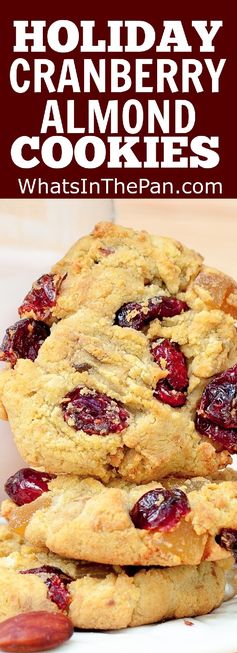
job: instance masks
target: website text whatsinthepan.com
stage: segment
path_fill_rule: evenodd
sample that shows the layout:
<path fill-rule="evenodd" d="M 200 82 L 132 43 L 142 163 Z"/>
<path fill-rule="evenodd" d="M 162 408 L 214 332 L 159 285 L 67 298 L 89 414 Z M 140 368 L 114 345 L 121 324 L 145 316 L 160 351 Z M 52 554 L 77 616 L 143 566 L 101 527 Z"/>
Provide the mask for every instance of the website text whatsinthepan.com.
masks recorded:
<path fill-rule="evenodd" d="M 28 196 L 34 195 L 43 196 L 89 196 L 94 197 L 107 196 L 115 196 L 119 197 L 128 196 L 175 196 L 179 195 L 187 196 L 191 195 L 214 196 L 220 196 L 223 192 L 223 184 L 219 181 L 193 181 L 187 180 L 179 184 L 169 180 L 163 181 L 155 181 L 145 177 L 138 180 L 128 180 L 125 182 L 113 177 L 105 177 L 92 181 L 85 177 L 75 180 L 69 180 L 65 179 L 50 182 L 39 177 L 33 178 L 18 178 L 18 183 L 21 194 Z"/>

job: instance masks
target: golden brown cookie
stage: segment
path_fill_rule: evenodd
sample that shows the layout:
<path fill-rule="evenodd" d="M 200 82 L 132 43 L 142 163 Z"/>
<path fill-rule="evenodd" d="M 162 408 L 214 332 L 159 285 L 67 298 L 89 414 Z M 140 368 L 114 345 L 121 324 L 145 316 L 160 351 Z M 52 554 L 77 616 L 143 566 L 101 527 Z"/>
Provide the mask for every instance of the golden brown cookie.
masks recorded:
<path fill-rule="evenodd" d="M 218 428 L 214 425 L 214 433 L 199 433 L 195 426 L 195 415 L 204 389 L 214 374 L 231 367 L 236 360 L 236 331 L 233 318 L 218 310 L 186 311 L 175 317 L 154 320 L 144 332 L 110 323 L 108 318 L 96 315 L 91 309 L 83 308 L 71 317 L 60 322 L 52 328 L 51 334 L 44 342 L 35 361 L 20 359 L 13 368 L 0 374 L 0 395 L 9 419 L 17 446 L 23 458 L 32 466 L 41 466 L 49 472 L 97 476 L 106 482 L 116 475 L 133 482 L 145 482 L 172 474 L 184 476 L 211 475 L 231 461 L 229 453 L 237 450 L 237 434 L 230 440 L 216 436 Z"/>
<path fill-rule="evenodd" d="M 166 619 L 200 615 L 208 612 L 220 605 L 224 597 L 225 582 L 228 578 L 228 597 L 236 591 L 231 579 L 231 593 L 229 588 L 231 569 L 229 564 L 205 562 L 197 566 L 160 569 L 158 568 L 145 569 L 133 567 L 127 568 L 93 565 L 65 560 L 44 551 L 22 544 L 20 551 L 13 552 L 0 560 L 0 620 L 25 612 L 42 610 L 52 612 L 62 611 L 69 616 L 75 627 L 89 629 L 117 629 L 157 622 Z"/>
<path fill-rule="evenodd" d="M 7 556 L 11 553 L 20 550 L 23 541 L 21 537 L 18 533 L 12 531 L 8 528 L 7 524 L 0 524 L 0 558 Z"/>
<path fill-rule="evenodd" d="M 144 231 L 140 232 L 106 222 L 98 223 L 91 234 L 78 240 L 61 260 L 53 266 L 52 270 L 33 285 L 33 289 L 23 301 L 19 311 L 21 317 L 33 317 L 51 323 L 56 320 L 61 319 L 75 312 L 81 305 L 90 307 L 92 303 L 95 310 L 101 311 L 101 302 L 106 302 L 106 312 L 114 313 L 124 302 L 145 300 L 161 292 L 168 295 L 181 294 L 182 299 L 186 293 L 192 307 L 216 308 L 237 317 L 237 286 L 234 280 L 223 273 L 202 264 L 202 256 L 174 239 L 150 235 Z"/>
<path fill-rule="evenodd" d="M 200 256 L 172 239 L 155 237 L 106 223 L 96 226 L 91 236 L 81 239 L 55 267 L 52 275 L 44 275 L 22 303 L 20 314 L 23 319 L 8 329 L 0 354 L 14 368 L 0 373 L 0 408 L 2 417 L 8 417 L 20 452 L 28 463 L 56 473 L 72 473 L 95 476 L 106 482 L 116 476 L 139 483 L 174 474 L 182 476 L 211 475 L 231 462 L 230 454 L 237 452 L 237 415 L 235 406 L 237 394 L 237 338 L 234 317 L 236 309 L 236 285 L 223 274 L 204 267 Z M 214 385 L 218 387 L 218 400 L 213 402 L 212 378 L 217 374 L 221 375 Z"/>
<path fill-rule="evenodd" d="M 52 307 L 48 306 L 48 315 L 46 315 L 45 300 L 41 311 L 42 296 L 37 300 L 37 291 L 22 303 L 20 310 L 21 317 L 33 317 L 50 322 L 64 318 L 78 310 L 81 305 L 91 307 L 102 315 L 113 315 L 124 302 L 145 300 L 161 292 L 166 295 L 173 295 L 184 292 L 191 280 L 195 278 L 201 269 L 202 257 L 175 240 L 168 238 L 148 235 L 145 231 L 139 232 L 107 222 L 101 222 L 95 227 L 91 235 L 85 237 L 76 242 L 65 256 L 52 269 L 51 273 L 54 277 L 42 282 L 46 292 L 48 282 Z"/>
<path fill-rule="evenodd" d="M 146 485 L 136 486 L 117 481 L 107 486 L 91 478 L 81 479 L 75 476 L 60 476 L 52 480 L 48 480 L 46 491 L 43 492 L 37 479 L 34 483 L 34 491 L 38 483 L 38 497 L 29 503 L 24 503 L 24 479 L 16 475 L 7 485 L 7 490 L 13 501 L 8 499 L 2 505 L 3 516 L 7 518 L 12 529 L 21 534 L 25 533 L 25 538 L 35 546 L 46 547 L 51 551 L 65 557 L 115 565 L 153 565 L 170 566 L 198 564 L 205 560 L 213 561 L 229 557 L 232 552 L 236 552 L 237 534 L 237 481 L 225 481 L 220 478 L 216 481 L 200 478 L 190 480 L 178 479 L 167 479 L 162 483 L 156 481 Z M 28 481 L 28 496 L 32 485 Z"/>

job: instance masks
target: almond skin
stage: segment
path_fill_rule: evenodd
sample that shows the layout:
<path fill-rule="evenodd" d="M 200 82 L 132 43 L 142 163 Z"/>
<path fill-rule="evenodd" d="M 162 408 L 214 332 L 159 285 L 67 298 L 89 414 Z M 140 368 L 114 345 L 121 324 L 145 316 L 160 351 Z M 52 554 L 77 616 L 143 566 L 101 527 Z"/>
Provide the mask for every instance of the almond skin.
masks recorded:
<path fill-rule="evenodd" d="M 73 627 L 71 621 L 64 615 L 60 613 L 56 614 L 45 611 L 30 612 L 17 615 L 6 620 L 0 623 L 0 649 L 7 652 L 20 653 L 33 653 L 39 651 L 44 651 L 49 650 L 62 644 L 72 636 L 73 632 Z"/>

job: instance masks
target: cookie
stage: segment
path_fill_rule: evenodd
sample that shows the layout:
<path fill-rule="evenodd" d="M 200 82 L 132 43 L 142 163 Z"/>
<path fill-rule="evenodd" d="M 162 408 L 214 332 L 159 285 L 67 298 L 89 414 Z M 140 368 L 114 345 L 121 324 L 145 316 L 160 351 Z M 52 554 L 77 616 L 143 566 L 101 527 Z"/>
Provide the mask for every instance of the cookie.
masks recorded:
<path fill-rule="evenodd" d="M 104 315 L 104 310 L 112 316 L 121 305 L 129 301 L 144 301 L 158 294 L 173 295 L 181 293 L 182 299 L 186 292 L 192 305 L 196 304 L 203 307 L 218 308 L 237 317 L 237 287 L 234 281 L 221 272 L 204 266 L 202 256 L 174 239 L 149 235 L 146 231 L 138 232 L 131 229 L 109 223 L 103 222 L 96 225 L 91 235 L 81 238 L 53 268 L 50 274 L 45 274 L 36 283 L 21 304 L 19 311 L 21 317 L 31 317 L 51 323 L 56 320 L 64 318 L 73 313 L 82 305 L 93 306 L 94 310 Z"/>
<path fill-rule="evenodd" d="M 56 320 L 64 318 L 74 313 L 81 305 L 91 307 L 98 313 L 113 315 L 124 302 L 144 300 L 158 294 L 174 295 L 185 290 L 192 279 L 196 277 L 202 267 L 202 257 L 173 239 L 151 236 L 145 232 L 139 232 L 105 222 L 97 225 L 91 235 L 81 238 L 53 268 L 50 274 L 43 275 L 23 301 L 19 309 L 20 317 L 31 317 L 51 323 Z"/>
<path fill-rule="evenodd" d="M 22 543 L 22 539 L 20 535 L 15 532 L 14 533 L 10 530 L 6 524 L 0 524 L 0 558 L 7 556 L 13 552 L 18 551 L 20 548 Z"/>
<path fill-rule="evenodd" d="M 156 568 L 144 569 L 136 567 L 125 568 L 94 565 L 65 560 L 44 551 L 22 544 L 20 551 L 13 552 L 0 560 L 0 620 L 25 612 L 42 610 L 52 612 L 62 611 L 68 615 L 75 627 L 87 629 L 117 629 L 157 622 L 166 619 L 200 615 L 206 613 L 219 606 L 224 598 L 225 584 L 228 580 L 228 598 L 236 592 L 235 577 L 229 564 L 205 562 L 197 566 L 160 569 Z"/>
<path fill-rule="evenodd" d="M 96 227 L 92 235 L 80 240 L 54 269 L 53 275 L 45 274 L 23 302 L 20 310 L 21 320 L 7 330 L 0 356 L 14 368 L 0 374 L 0 401 L 2 418 L 8 416 L 19 451 L 28 464 L 42 467 L 52 473 L 74 473 L 85 476 L 92 475 L 106 482 L 117 476 L 134 483 L 146 482 L 172 474 L 183 476 L 211 475 L 231 462 L 231 453 L 237 452 L 237 422 L 235 404 L 237 389 L 237 337 L 234 317 L 237 293 L 235 284 L 221 273 L 203 267 L 201 256 L 170 239 L 154 237 L 110 224 L 103 223 Z M 218 405 L 212 406 L 212 377 L 217 374 Z"/>
<path fill-rule="evenodd" d="M 212 561 L 227 558 L 237 550 L 237 481 L 224 481 L 221 477 L 216 481 L 200 478 L 190 480 L 178 479 L 167 479 L 163 483 L 157 482 L 139 486 L 131 485 L 118 481 L 106 486 L 94 479 L 81 479 L 75 476 L 61 476 L 47 481 L 47 491 L 43 491 L 37 478 L 28 475 L 34 472 L 25 470 L 18 473 L 7 483 L 6 488 L 11 500 L 7 499 L 2 506 L 3 516 L 9 520 L 10 527 L 21 534 L 25 533 L 25 538 L 35 546 L 44 547 L 61 556 L 106 564 L 123 565 L 158 565 L 162 566 L 195 565 L 205 560 Z M 34 494 L 30 495 L 30 489 L 33 485 Z M 38 498 L 35 493 L 38 486 Z"/>
<path fill-rule="evenodd" d="M 224 409 L 231 417 L 232 423 L 236 426 L 234 401 L 237 389 L 237 349 L 236 329 L 233 318 L 218 310 L 185 311 L 170 318 L 156 319 L 146 328 L 146 332 L 113 324 L 107 317 L 97 316 L 90 308 L 83 308 L 69 318 L 62 320 L 52 328 L 51 334 L 43 343 L 35 361 L 19 359 L 14 368 L 0 374 L 0 395 L 11 425 L 17 447 L 27 463 L 54 473 L 74 473 L 85 476 L 92 475 L 106 482 L 117 475 L 131 482 L 141 483 L 173 474 L 182 476 L 211 475 L 231 461 L 230 453 L 237 451 L 237 429 L 221 428 Z M 222 391 L 222 376 L 220 380 L 220 424 L 211 421 L 213 428 L 205 431 L 197 421 L 198 409 L 203 393 L 214 375 L 233 367 L 236 377 L 229 381 L 232 393 Z M 213 418 L 209 414 L 207 425 Z"/>

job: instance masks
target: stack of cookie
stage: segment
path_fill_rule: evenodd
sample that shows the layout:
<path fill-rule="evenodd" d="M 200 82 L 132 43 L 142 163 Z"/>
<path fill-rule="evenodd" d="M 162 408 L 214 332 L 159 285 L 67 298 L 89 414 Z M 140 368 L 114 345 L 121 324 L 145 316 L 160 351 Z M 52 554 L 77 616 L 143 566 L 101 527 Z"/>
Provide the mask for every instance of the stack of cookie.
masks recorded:
<path fill-rule="evenodd" d="M 76 627 L 94 629 L 115 629 L 208 612 L 223 601 L 226 576 L 233 568 L 233 555 L 237 549 L 237 477 L 232 470 L 223 470 L 231 461 L 231 454 L 237 452 L 237 338 L 235 322 L 237 315 L 237 285 L 224 274 L 204 266 L 200 255 L 171 239 L 152 236 L 101 222 L 90 236 L 81 239 L 54 268 L 35 283 L 19 308 L 20 320 L 8 329 L 2 343 L 0 357 L 9 364 L 0 376 L 1 417 L 9 419 L 17 447 L 29 467 L 19 471 L 7 481 L 5 486 L 9 499 L 3 502 L 2 512 L 8 521 L 10 531 L 5 527 L 1 535 L 3 553 L 0 564 L 0 619 L 30 610 L 64 611 Z"/>

